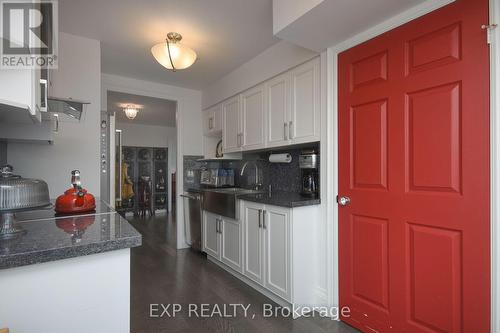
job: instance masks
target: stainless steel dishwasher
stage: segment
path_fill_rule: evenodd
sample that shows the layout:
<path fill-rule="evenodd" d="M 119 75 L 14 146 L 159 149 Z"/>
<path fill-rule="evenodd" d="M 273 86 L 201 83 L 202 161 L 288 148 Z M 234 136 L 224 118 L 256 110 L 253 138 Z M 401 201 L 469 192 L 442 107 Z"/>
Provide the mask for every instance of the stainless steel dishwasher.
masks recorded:
<path fill-rule="evenodd" d="M 186 241 L 191 248 L 197 251 L 201 251 L 201 247 L 202 209 L 202 194 L 197 191 L 189 191 L 189 190 L 180 196 L 183 198 L 184 216 L 184 223 L 185 237 Z"/>

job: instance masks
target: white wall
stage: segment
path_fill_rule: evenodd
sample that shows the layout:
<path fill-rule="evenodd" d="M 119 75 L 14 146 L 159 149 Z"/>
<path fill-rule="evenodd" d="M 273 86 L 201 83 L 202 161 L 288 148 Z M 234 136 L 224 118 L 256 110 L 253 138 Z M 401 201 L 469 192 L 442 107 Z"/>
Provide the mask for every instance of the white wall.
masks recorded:
<path fill-rule="evenodd" d="M 309 0 L 305 1 L 301 0 L 273 0 L 273 32 L 275 35 L 281 30 L 290 24 L 313 8 L 325 0 Z"/>
<path fill-rule="evenodd" d="M 54 85 L 51 95 L 59 97 L 70 97 L 91 102 L 85 108 L 84 118 L 80 122 L 70 123 L 61 123 L 59 133 L 54 135 L 54 145 L 43 145 L 20 143 L 8 143 L 8 162 L 14 166 L 15 173 L 27 177 L 37 178 L 45 180 L 49 186 L 50 196 L 54 198 L 63 193 L 70 185 L 70 172 L 75 169 L 81 170 L 83 186 L 96 196 L 100 194 L 99 146 L 101 105 L 100 96 L 101 90 L 100 41 L 85 38 L 64 33 L 59 33 L 59 69 L 53 71 Z"/>
<path fill-rule="evenodd" d="M 155 147 L 168 148 L 168 172 L 166 176 L 168 183 L 168 195 L 169 211 L 172 211 L 171 193 L 172 194 L 171 174 L 177 170 L 177 131 L 175 127 L 159 126 L 136 124 L 123 123 L 117 122 L 114 128 L 122 130 L 122 138 L 124 146 L 149 147 Z"/>
<path fill-rule="evenodd" d="M 108 90 L 172 100 L 177 102 L 177 192 L 177 208 L 176 212 L 177 222 L 177 248 L 187 248 L 188 246 L 185 241 L 184 233 L 182 200 L 180 200 L 180 195 L 183 191 L 183 155 L 203 155 L 202 142 L 201 95 L 201 91 L 189 89 L 163 84 L 107 74 L 102 74 L 101 104 L 107 108 L 107 92 Z M 112 171 L 115 165 L 109 165 Z M 113 119 L 110 123 L 114 123 Z"/>
<path fill-rule="evenodd" d="M 242 65 L 217 81 L 210 84 L 207 88 L 203 90 L 203 97 L 202 104 L 204 109 L 245 90 L 283 72 L 312 58 L 319 54 L 295 45 L 281 41 Z"/>

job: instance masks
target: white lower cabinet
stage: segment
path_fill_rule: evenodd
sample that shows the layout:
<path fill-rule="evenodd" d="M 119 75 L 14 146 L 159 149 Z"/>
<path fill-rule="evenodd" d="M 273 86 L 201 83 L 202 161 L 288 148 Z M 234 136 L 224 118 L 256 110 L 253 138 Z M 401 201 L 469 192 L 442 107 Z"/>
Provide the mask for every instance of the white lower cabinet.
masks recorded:
<path fill-rule="evenodd" d="M 235 220 L 204 212 L 203 233 L 203 249 L 211 260 L 265 295 L 284 306 L 296 307 L 326 304 L 325 290 L 320 281 L 324 281 L 326 272 L 320 268 L 325 266 L 320 253 L 327 250 L 321 246 L 321 222 L 320 205 L 294 208 L 286 208 L 245 201 L 238 201 L 239 218 Z"/>
<path fill-rule="evenodd" d="M 204 211 L 203 218 L 203 250 L 208 254 L 215 258 L 220 259 L 221 250 L 219 232 L 219 220 L 218 216 Z"/>
<path fill-rule="evenodd" d="M 264 268 L 263 261 L 263 254 L 264 236 L 262 230 L 262 216 L 263 210 L 261 205 L 248 202 L 245 202 L 243 211 L 242 212 L 243 216 L 242 220 L 244 221 L 244 251 L 245 255 L 244 266 L 244 275 L 256 282 L 263 285 L 264 280 L 264 276 L 263 272 Z"/>
<path fill-rule="evenodd" d="M 230 267 L 237 271 L 241 272 L 242 268 L 242 253 L 241 249 L 242 229 L 240 221 L 221 217 L 220 220 L 220 233 L 221 241 L 221 261 Z"/>
<path fill-rule="evenodd" d="M 209 255 L 225 264 L 238 272 L 242 272 L 242 227 L 240 221 L 212 214 L 205 211 L 203 215 L 203 250 Z"/>
<path fill-rule="evenodd" d="M 272 206 L 268 206 L 249 202 L 243 202 L 243 212 L 244 238 L 245 252 L 244 275 L 250 279 L 260 284 L 269 290 L 286 300 L 290 301 L 291 297 L 290 272 L 290 246 L 289 209 Z"/>
<path fill-rule="evenodd" d="M 263 217 L 264 251 L 265 277 L 264 283 L 266 288 L 272 291 L 286 300 L 290 300 L 291 295 L 290 290 L 290 228 L 289 209 L 280 208 L 278 207 L 266 206 L 263 212 Z"/>

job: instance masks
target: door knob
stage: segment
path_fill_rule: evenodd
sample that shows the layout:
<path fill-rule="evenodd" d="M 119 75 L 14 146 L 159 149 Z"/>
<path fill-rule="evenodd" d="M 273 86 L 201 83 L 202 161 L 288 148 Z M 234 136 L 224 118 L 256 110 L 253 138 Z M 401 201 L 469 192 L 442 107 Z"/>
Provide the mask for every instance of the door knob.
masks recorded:
<path fill-rule="evenodd" d="M 350 202 L 350 198 L 349 197 L 341 196 L 343 197 L 338 197 L 338 200 L 337 201 L 339 205 L 343 206 L 347 206 Z"/>

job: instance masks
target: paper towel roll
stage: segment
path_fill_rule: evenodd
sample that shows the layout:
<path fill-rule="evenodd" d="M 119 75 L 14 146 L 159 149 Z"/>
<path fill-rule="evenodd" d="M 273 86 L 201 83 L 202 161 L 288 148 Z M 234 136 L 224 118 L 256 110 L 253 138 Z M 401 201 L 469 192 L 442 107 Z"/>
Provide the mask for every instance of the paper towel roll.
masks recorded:
<path fill-rule="evenodd" d="M 270 154 L 269 158 L 269 162 L 272 163 L 291 163 L 292 159 L 292 158 L 291 154 L 287 153 L 282 153 L 284 154 Z"/>

